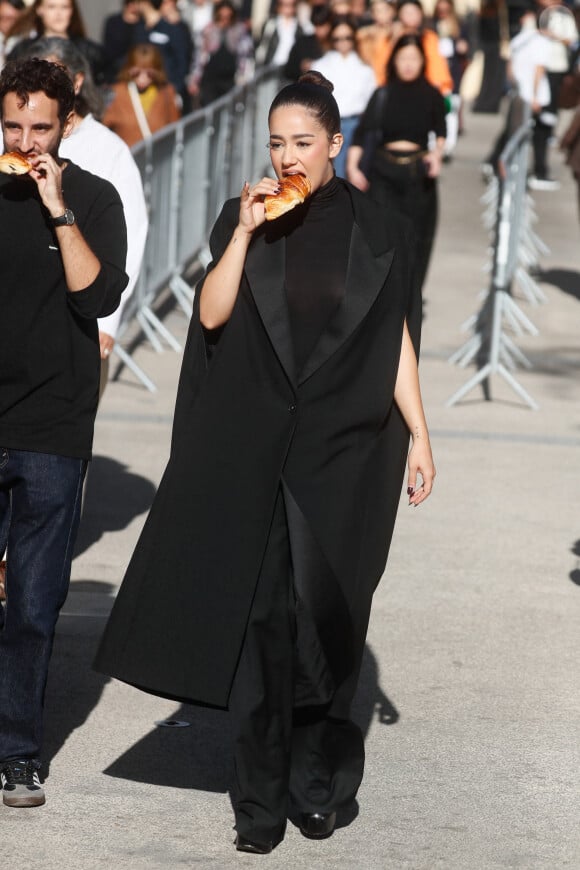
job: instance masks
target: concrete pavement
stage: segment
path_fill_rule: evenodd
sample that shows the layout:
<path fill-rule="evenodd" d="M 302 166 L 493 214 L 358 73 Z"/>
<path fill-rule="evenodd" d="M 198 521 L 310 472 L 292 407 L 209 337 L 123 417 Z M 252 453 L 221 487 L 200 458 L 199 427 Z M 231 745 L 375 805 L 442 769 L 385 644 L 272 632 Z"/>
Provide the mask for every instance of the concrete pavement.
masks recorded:
<path fill-rule="evenodd" d="M 22 868 L 225 868 L 258 864 L 274 868 L 461 870 L 580 868 L 579 786 L 580 532 L 580 294 L 579 237 L 574 188 L 558 154 L 553 155 L 554 172 L 563 183 L 560 193 L 535 193 L 539 233 L 552 250 L 542 261 L 547 305 L 520 304 L 540 329 L 540 336 L 516 340 L 535 366 L 516 375 L 541 408 L 531 412 L 501 380 L 491 382 L 494 400 L 486 403 L 477 389 L 452 409 L 444 403 L 473 372 L 450 366 L 446 358 L 466 340 L 459 326 L 479 307 L 487 238 L 480 222 L 482 186 L 477 167 L 500 123 L 499 117 L 466 114 L 467 131 L 441 181 L 441 222 L 428 286 L 421 375 L 438 472 L 434 496 L 419 510 L 401 507 L 388 569 L 377 592 L 355 713 L 367 733 L 367 765 L 356 818 L 325 842 L 310 842 L 290 825 L 284 843 L 269 857 L 236 854 L 227 786 L 230 771 L 227 716 L 156 699 L 94 673 L 89 666 L 106 617 L 167 458 L 180 356 L 168 350 L 160 356 L 143 343 L 135 358 L 157 382 L 160 392 L 151 396 L 126 371 L 107 389 L 97 423 L 95 449 L 71 591 L 60 621 L 47 698 L 47 806 L 36 810 L 0 809 L 1 850 L 8 866 Z M 188 325 L 179 311 L 170 311 L 165 322 L 181 340 Z M 168 717 L 189 723 L 189 727 L 160 728 L 155 723 Z"/>

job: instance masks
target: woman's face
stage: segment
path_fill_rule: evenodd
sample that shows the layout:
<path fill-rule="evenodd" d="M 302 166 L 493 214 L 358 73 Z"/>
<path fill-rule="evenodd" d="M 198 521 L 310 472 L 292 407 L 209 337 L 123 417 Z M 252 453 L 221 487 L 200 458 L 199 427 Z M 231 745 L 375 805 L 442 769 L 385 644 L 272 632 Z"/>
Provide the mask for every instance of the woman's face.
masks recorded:
<path fill-rule="evenodd" d="M 234 18 L 234 14 L 233 10 L 228 7 L 223 7 L 216 11 L 214 20 L 217 26 L 222 29 L 226 29 L 230 28 L 233 24 Z"/>
<path fill-rule="evenodd" d="M 423 58 L 419 49 L 414 45 L 408 45 L 398 51 L 394 60 L 395 67 L 398 78 L 402 81 L 412 81 L 418 78 L 422 72 L 423 62 Z"/>
<path fill-rule="evenodd" d="M 405 3 L 400 9 L 398 15 L 399 20 L 405 29 L 409 31 L 413 31 L 417 30 L 422 26 L 423 20 L 423 15 L 421 10 L 415 3 Z"/>
<path fill-rule="evenodd" d="M 355 37 L 354 32 L 349 25 L 345 23 L 341 23 L 332 30 L 331 39 L 333 49 L 337 51 L 344 56 L 348 55 L 354 48 Z"/>
<path fill-rule="evenodd" d="M 131 79 L 135 84 L 139 92 L 141 93 L 154 83 L 154 74 L 152 70 L 146 67 L 135 66 L 130 69 Z"/>
<path fill-rule="evenodd" d="M 0 2 L 0 33 L 6 36 L 14 24 L 15 24 L 21 13 L 8 2 Z"/>
<path fill-rule="evenodd" d="M 36 10 L 43 23 L 44 31 L 44 35 L 49 36 L 53 36 L 66 37 L 72 16 L 73 12 L 72 0 L 42 0 Z"/>
<path fill-rule="evenodd" d="M 273 112 L 270 118 L 270 134 L 269 145 L 272 165 L 279 179 L 292 174 L 300 174 L 309 178 L 313 192 L 330 180 L 334 172 L 331 160 L 339 153 L 342 143 L 342 136 L 339 132 L 330 139 L 327 132 L 318 122 L 311 112 L 300 106 L 281 106 Z"/>
<path fill-rule="evenodd" d="M 381 26 L 388 26 L 393 22 L 395 15 L 395 5 L 384 0 L 376 0 L 371 7 L 371 14 L 374 21 Z"/>

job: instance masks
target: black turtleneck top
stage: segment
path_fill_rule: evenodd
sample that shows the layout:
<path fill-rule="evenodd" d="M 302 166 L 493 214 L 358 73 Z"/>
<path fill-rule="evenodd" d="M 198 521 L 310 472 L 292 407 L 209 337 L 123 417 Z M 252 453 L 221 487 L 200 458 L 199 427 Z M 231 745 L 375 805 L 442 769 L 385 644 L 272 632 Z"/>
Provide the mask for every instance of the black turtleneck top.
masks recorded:
<path fill-rule="evenodd" d="M 439 91 L 422 77 L 406 83 L 395 78 L 387 84 L 387 97 L 382 100 L 382 114 L 377 118 L 378 108 L 379 90 L 372 96 L 353 136 L 352 144 L 364 148 L 366 134 L 374 131 L 379 128 L 382 134 L 382 143 L 406 140 L 416 143 L 421 149 L 427 149 L 429 133 L 433 132 L 437 137 L 446 137 L 445 104 Z"/>
<path fill-rule="evenodd" d="M 288 213 L 284 229 L 286 237 L 286 268 L 285 283 L 297 372 L 302 369 L 328 322 L 344 297 L 351 235 L 354 219 L 351 198 L 345 185 L 334 176 L 331 180 L 321 187 L 301 206 Z"/>

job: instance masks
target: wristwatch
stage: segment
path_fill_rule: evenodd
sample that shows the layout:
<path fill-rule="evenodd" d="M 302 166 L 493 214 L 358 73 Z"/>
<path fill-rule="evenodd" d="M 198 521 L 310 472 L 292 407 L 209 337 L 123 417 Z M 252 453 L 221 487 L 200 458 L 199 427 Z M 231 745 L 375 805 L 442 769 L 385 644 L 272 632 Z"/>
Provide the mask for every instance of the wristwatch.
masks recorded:
<path fill-rule="evenodd" d="M 52 222 L 53 226 L 72 226 L 75 222 L 75 216 L 71 209 L 66 208 L 64 214 L 60 216 L 52 218 Z"/>

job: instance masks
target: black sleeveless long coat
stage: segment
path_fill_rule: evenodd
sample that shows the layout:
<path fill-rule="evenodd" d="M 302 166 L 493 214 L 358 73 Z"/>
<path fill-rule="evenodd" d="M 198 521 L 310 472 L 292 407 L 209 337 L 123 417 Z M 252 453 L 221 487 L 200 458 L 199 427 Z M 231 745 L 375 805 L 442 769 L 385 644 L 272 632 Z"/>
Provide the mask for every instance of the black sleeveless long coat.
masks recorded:
<path fill-rule="evenodd" d="M 298 377 L 295 372 L 284 286 L 285 239 L 271 236 L 271 225 L 262 226 L 253 237 L 235 307 L 210 355 L 195 303 L 178 390 L 170 459 L 109 620 L 96 662 L 97 669 L 157 695 L 225 708 L 242 644 L 279 487 L 284 482 L 296 589 L 315 622 L 335 691 L 334 715 L 345 715 L 358 677 L 373 592 L 384 570 L 400 495 L 409 435 L 393 400 L 404 319 L 408 321 L 414 341 L 418 342 L 421 302 L 410 298 L 412 256 L 400 218 L 385 213 L 349 184 L 355 219 L 351 238 L 345 296 Z M 238 221 L 239 199 L 227 202 L 210 239 L 213 263 L 220 258 Z"/>

